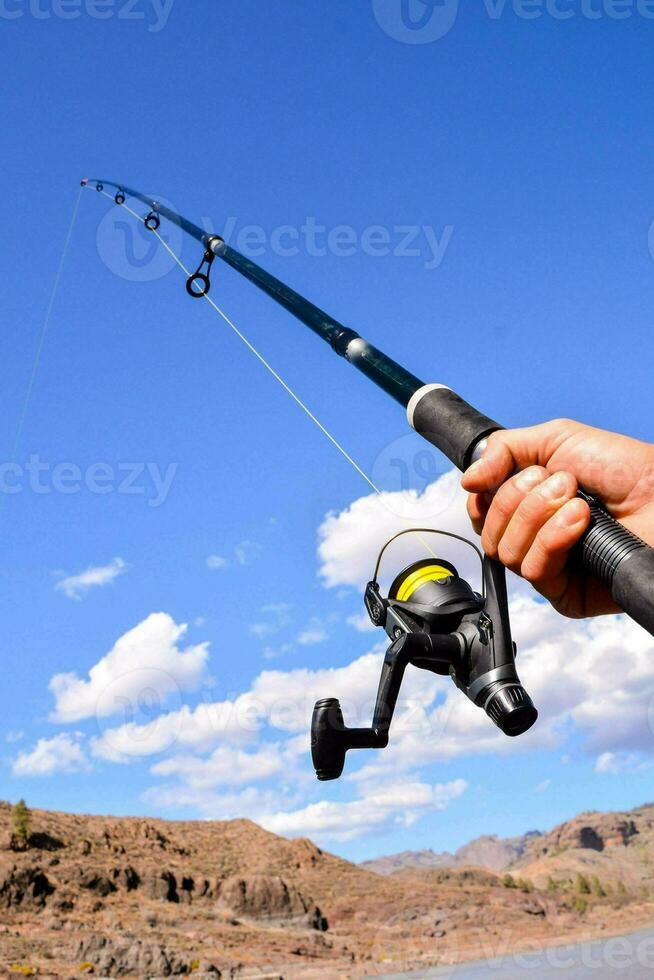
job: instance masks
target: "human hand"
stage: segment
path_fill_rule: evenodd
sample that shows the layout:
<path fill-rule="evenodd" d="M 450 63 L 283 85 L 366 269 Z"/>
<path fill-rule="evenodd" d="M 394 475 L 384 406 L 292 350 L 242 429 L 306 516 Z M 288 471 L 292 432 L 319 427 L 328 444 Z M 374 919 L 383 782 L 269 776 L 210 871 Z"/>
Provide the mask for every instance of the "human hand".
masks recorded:
<path fill-rule="evenodd" d="M 563 418 L 527 428 L 494 432 L 482 457 L 463 474 L 462 485 L 469 493 L 467 508 L 475 530 L 481 535 L 484 551 L 530 582 L 561 614 L 576 618 L 620 611 L 605 586 L 568 566 L 569 553 L 588 527 L 591 513 L 586 502 L 576 496 L 579 486 L 603 502 L 610 514 L 649 544 L 654 544 L 654 445 Z"/>

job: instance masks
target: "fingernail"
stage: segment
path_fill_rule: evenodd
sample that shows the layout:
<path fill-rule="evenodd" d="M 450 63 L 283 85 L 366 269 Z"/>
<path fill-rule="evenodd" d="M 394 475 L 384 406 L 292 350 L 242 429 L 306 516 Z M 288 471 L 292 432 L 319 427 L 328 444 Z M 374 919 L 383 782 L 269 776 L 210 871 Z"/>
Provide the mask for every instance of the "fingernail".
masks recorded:
<path fill-rule="evenodd" d="M 534 469 L 527 469 L 517 477 L 516 483 L 519 489 L 527 490 L 543 482 L 543 475 L 542 470 Z"/>
<path fill-rule="evenodd" d="M 562 507 L 557 516 L 557 522 L 562 526 L 568 527 L 577 523 L 581 520 L 581 516 L 579 513 L 576 499 L 573 499 Z"/>
<path fill-rule="evenodd" d="M 557 473 L 547 479 L 543 486 L 542 492 L 546 498 L 553 501 L 565 497 L 568 490 L 568 480 L 566 474 L 562 473 Z"/>
<path fill-rule="evenodd" d="M 468 468 L 464 473 L 464 478 L 470 475 L 474 475 L 482 469 L 483 459 L 479 459 L 469 466 Z"/>

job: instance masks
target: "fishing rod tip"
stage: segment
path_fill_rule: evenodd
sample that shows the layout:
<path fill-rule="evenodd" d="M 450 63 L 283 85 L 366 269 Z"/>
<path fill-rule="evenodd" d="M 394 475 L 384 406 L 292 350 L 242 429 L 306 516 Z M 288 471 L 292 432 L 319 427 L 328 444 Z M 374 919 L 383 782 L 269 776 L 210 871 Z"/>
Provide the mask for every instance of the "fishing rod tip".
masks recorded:
<path fill-rule="evenodd" d="M 80 182 L 80 186 L 84 187 L 84 186 L 88 185 L 89 179 L 88 177 L 83 177 Z"/>

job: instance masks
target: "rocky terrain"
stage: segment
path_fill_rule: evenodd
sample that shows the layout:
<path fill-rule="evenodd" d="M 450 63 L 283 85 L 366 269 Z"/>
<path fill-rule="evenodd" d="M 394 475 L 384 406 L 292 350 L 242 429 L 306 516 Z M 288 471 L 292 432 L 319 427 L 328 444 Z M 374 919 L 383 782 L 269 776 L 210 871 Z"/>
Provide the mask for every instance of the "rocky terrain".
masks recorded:
<path fill-rule="evenodd" d="M 245 820 L 222 822 L 169 822 L 151 819 L 92 817 L 33 810 L 28 835 L 17 836 L 11 806 L 0 803 L 0 975 L 159 977 L 192 975 L 206 978 L 351 978 L 377 975 L 573 940 L 606 931 L 617 933 L 651 923 L 654 912 L 654 807 L 643 807 L 626 814 L 584 814 L 546 834 L 530 838 L 504 875 L 475 867 L 407 868 L 383 876 L 322 851 L 308 840 L 284 840 Z"/>

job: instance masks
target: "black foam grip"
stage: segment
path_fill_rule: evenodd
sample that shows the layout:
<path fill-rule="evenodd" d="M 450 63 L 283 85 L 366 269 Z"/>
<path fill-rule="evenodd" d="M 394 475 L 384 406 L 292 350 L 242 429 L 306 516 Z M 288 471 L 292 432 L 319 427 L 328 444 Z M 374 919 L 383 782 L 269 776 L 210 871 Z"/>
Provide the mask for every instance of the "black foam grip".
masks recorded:
<path fill-rule="evenodd" d="M 617 604 L 634 620 L 654 635 L 654 550 L 603 510 L 599 502 L 581 492 L 582 497 L 589 503 L 591 511 L 591 525 L 581 540 L 578 553 L 584 570 L 593 575 L 607 586 Z"/>
<path fill-rule="evenodd" d="M 492 432 L 502 428 L 498 423 L 478 411 L 452 390 L 442 387 L 425 392 L 414 409 L 412 423 L 414 429 L 428 441 L 439 449 L 460 469 L 465 470 L 470 462 L 471 455 L 477 443 Z"/>

